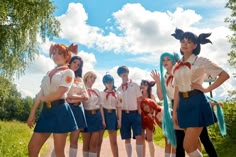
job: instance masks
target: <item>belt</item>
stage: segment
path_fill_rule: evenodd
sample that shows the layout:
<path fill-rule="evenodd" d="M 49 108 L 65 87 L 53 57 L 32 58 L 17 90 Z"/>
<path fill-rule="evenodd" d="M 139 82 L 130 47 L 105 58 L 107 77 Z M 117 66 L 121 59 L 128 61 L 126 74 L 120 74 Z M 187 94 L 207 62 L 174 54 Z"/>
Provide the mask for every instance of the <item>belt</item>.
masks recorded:
<path fill-rule="evenodd" d="M 66 102 L 65 99 L 60 99 L 50 102 L 44 102 L 43 104 L 48 108 L 52 108 L 54 106 L 60 105 L 65 103 Z"/>
<path fill-rule="evenodd" d="M 122 110 L 122 113 L 127 113 L 125 114 L 134 113 L 138 113 L 138 110 Z"/>
<path fill-rule="evenodd" d="M 184 92 L 179 92 L 179 96 L 182 98 L 188 98 L 195 95 L 202 93 L 200 90 L 197 90 L 195 89 L 190 91 Z"/>
<path fill-rule="evenodd" d="M 93 110 L 85 110 L 85 113 L 94 115 L 95 114 L 98 112 L 100 112 L 100 109 L 97 109 Z"/>
<path fill-rule="evenodd" d="M 115 112 L 117 110 L 115 109 L 109 109 L 103 108 L 104 111 L 110 113 Z"/>
<path fill-rule="evenodd" d="M 77 102 L 79 103 L 69 103 L 69 105 L 74 106 L 80 106 L 81 102 Z"/>

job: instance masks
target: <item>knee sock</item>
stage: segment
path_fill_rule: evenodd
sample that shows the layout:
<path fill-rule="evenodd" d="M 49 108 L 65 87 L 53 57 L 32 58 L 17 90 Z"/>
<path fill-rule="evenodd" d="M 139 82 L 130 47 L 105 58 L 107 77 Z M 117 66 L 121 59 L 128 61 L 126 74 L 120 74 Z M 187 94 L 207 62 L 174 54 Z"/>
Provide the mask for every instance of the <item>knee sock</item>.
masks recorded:
<path fill-rule="evenodd" d="M 131 157 L 132 153 L 132 148 L 131 143 L 127 143 L 126 145 L 125 143 L 126 152 L 128 157 Z"/>
<path fill-rule="evenodd" d="M 171 154 L 171 157 L 176 157 L 176 154 Z"/>
<path fill-rule="evenodd" d="M 77 148 L 70 148 L 69 151 L 69 157 L 77 157 Z"/>
<path fill-rule="evenodd" d="M 89 157 L 89 152 L 84 152 L 83 150 L 83 157 Z"/>
<path fill-rule="evenodd" d="M 153 141 L 149 141 L 151 142 L 148 142 L 150 155 L 152 157 L 156 156 L 155 155 L 155 147 Z"/>
<path fill-rule="evenodd" d="M 95 153 L 89 152 L 89 157 L 97 157 L 97 153 Z"/>
<path fill-rule="evenodd" d="M 165 153 L 165 157 L 170 157 L 171 154 L 169 153 Z"/>
<path fill-rule="evenodd" d="M 138 145 L 137 143 L 136 146 L 137 157 L 142 157 L 143 155 L 143 144 Z"/>
<path fill-rule="evenodd" d="M 51 157 L 56 157 L 54 148 L 51 153 Z"/>
<path fill-rule="evenodd" d="M 203 157 L 201 152 L 197 149 L 196 150 L 190 153 L 188 153 L 189 157 Z"/>

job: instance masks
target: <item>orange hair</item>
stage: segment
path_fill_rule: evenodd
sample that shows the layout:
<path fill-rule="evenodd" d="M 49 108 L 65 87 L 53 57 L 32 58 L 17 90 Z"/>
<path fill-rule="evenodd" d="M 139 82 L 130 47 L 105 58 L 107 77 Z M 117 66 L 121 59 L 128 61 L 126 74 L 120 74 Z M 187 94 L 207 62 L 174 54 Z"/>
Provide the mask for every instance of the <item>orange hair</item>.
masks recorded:
<path fill-rule="evenodd" d="M 70 59 L 71 61 L 72 53 L 75 54 L 79 53 L 78 52 L 78 45 L 74 45 L 73 42 L 68 48 L 66 45 L 62 44 L 51 44 L 49 52 L 50 58 L 56 51 L 61 52 L 63 53 L 66 60 L 66 63 L 69 63 Z"/>

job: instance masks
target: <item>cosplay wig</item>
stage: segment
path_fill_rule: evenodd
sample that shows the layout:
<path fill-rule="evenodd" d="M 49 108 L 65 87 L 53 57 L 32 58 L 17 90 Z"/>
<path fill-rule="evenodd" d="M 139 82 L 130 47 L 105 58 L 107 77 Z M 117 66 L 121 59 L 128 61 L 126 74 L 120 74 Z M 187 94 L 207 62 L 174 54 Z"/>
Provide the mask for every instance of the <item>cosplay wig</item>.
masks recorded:
<path fill-rule="evenodd" d="M 83 62 L 82 58 L 78 56 L 73 56 L 70 61 L 69 64 L 69 65 L 75 60 L 79 60 L 80 62 L 79 68 L 74 72 L 76 77 L 82 77 L 82 74 Z"/>
<path fill-rule="evenodd" d="M 193 50 L 193 54 L 198 55 L 200 53 L 201 49 L 200 43 L 201 44 L 205 44 L 209 43 L 213 44 L 212 43 L 209 39 L 206 39 L 212 34 L 210 33 L 202 33 L 198 36 L 191 32 L 184 32 L 180 29 L 176 28 L 175 33 L 171 34 L 173 36 L 177 39 L 181 41 L 184 39 L 187 39 L 191 41 L 195 44 L 197 44 L 197 47 Z M 180 51 L 183 56 L 183 53 L 180 49 Z"/>
<path fill-rule="evenodd" d="M 127 66 L 121 66 L 117 69 L 117 73 L 120 77 L 120 75 L 127 72 L 128 74 L 129 72 L 129 70 Z"/>
<path fill-rule="evenodd" d="M 104 86 L 106 83 L 112 83 L 113 85 L 113 89 L 117 88 L 114 86 L 114 79 L 110 74 L 106 74 L 105 76 L 104 74 L 103 81 Z M 107 90 L 107 88 L 104 89 Z"/>
<path fill-rule="evenodd" d="M 56 53 L 56 52 L 60 52 L 63 53 L 64 56 L 66 60 L 66 63 L 69 63 L 70 59 L 71 61 L 72 53 L 75 54 L 79 53 L 78 52 L 78 45 L 74 45 L 73 42 L 68 48 L 66 45 L 62 44 L 51 44 L 49 52 L 50 57 Z"/>
<path fill-rule="evenodd" d="M 93 71 L 89 71 L 86 73 L 85 74 L 83 77 L 83 80 L 86 85 L 87 83 L 88 78 L 95 77 L 93 78 L 97 78 L 97 76 Z"/>
<path fill-rule="evenodd" d="M 169 109 L 168 101 L 167 98 L 167 94 L 165 85 L 164 72 L 164 68 L 162 62 L 164 57 L 169 57 L 173 65 L 175 65 L 179 60 L 179 55 L 176 53 L 174 53 L 172 54 L 168 52 L 163 52 L 160 58 L 160 71 L 161 83 L 161 87 L 163 95 L 164 111 L 162 126 L 164 133 L 166 136 L 168 140 L 172 145 L 176 145 L 175 135 L 173 122 L 171 116 Z"/>
<path fill-rule="evenodd" d="M 147 90 L 148 96 L 148 98 L 151 98 L 151 94 L 152 88 L 155 84 L 155 82 L 154 81 L 142 80 L 141 83 L 141 85 L 147 85 L 148 86 Z"/>

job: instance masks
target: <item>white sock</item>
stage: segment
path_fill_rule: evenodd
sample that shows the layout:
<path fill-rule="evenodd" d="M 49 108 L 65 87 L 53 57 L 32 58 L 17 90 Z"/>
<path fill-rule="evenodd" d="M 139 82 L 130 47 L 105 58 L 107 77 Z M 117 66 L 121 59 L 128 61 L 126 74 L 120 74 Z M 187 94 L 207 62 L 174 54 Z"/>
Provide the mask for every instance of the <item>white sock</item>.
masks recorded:
<path fill-rule="evenodd" d="M 136 146 L 137 157 L 142 157 L 143 155 L 143 144 L 138 145 L 137 143 Z"/>
<path fill-rule="evenodd" d="M 152 157 L 156 156 L 155 155 L 155 147 L 153 141 L 149 141 L 151 142 L 148 142 L 150 155 Z"/>
<path fill-rule="evenodd" d="M 89 152 L 89 157 L 97 157 L 97 153 L 95 153 Z"/>
<path fill-rule="evenodd" d="M 70 146 L 69 153 L 69 157 L 77 157 L 77 148 L 71 148 Z"/>
<path fill-rule="evenodd" d="M 51 157 L 56 157 L 54 148 L 51 153 Z"/>
<path fill-rule="evenodd" d="M 89 157 L 89 152 L 84 152 L 83 150 L 83 157 Z"/>
<path fill-rule="evenodd" d="M 171 154 L 171 157 L 176 157 L 176 154 Z"/>
<path fill-rule="evenodd" d="M 188 153 L 189 157 L 203 157 L 202 153 L 197 149 L 196 150 L 190 153 Z"/>
<path fill-rule="evenodd" d="M 129 143 L 125 144 L 125 145 L 127 156 L 127 157 L 131 157 L 132 153 L 132 148 L 131 143 Z"/>
<path fill-rule="evenodd" d="M 165 153 L 165 157 L 170 157 L 171 154 L 167 153 Z"/>

